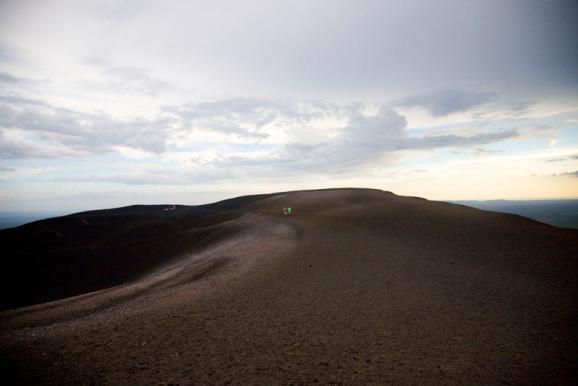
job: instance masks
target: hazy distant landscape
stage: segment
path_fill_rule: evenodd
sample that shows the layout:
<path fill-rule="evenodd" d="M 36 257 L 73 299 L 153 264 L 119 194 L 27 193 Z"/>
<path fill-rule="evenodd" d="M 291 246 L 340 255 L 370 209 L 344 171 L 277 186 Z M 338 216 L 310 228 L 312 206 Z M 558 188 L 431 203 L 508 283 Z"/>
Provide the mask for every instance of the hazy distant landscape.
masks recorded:
<path fill-rule="evenodd" d="M 521 201 L 509 200 L 497 200 L 479 201 L 459 200 L 450 202 L 490 211 L 515 214 L 519 215 L 555 226 L 569 228 L 574 228 L 578 229 L 578 200 L 525 200 Z M 16 212 L 0 212 L 0 229 L 14 227 L 42 219 L 64 215 L 67 213 L 38 213 Z"/>
<path fill-rule="evenodd" d="M 41 212 L 37 213 L 23 212 L 0 212 L 0 229 L 10 228 L 18 226 L 35 221 L 67 214 L 68 213 L 56 212 Z"/>
<path fill-rule="evenodd" d="M 555 226 L 569 228 L 578 228 L 578 200 L 524 200 L 522 201 L 508 200 L 470 201 L 452 201 L 455 203 L 470 206 L 475 208 L 497 212 L 516 214 Z"/>

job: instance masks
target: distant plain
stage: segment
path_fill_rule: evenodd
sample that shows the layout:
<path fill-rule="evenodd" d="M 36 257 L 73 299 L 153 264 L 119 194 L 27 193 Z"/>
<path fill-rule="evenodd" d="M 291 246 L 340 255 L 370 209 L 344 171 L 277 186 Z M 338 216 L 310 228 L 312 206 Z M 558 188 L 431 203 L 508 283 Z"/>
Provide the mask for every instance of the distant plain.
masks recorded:
<path fill-rule="evenodd" d="M 530 218 L 544 223 L 560 227 L 578 229 L 578 199 L 566 199 L 564 200 L 498 200 L 476 201 L 452 201 L 456 203 L 476 208 L 495 212 L 515 214 Z"/>

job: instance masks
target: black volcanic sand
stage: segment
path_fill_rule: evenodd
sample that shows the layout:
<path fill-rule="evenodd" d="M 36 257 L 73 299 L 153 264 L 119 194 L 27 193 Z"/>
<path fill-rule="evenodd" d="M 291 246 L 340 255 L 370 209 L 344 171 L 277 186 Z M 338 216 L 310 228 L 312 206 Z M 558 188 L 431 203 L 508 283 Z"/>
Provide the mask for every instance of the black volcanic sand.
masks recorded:
<path fill-rule="evenodd" d="M 62 384 L 156 384 L 160 383 L 289 385 L 318 384 L 486 384 L 576 384 L 577 369 L 577 313 L 578 231 L 552 227 L 517 216 L 486 212 L 457 205 L 399 196 L 378 190 L 344 189 L 296 192 L 246 197 L 200 207 L 177 206 L 174 211 L 164 211 L 164 206 L 136 207 L 84 213 L 39 222 L 0 232 L 0 240 L 9 257 L 3 257 L 0 356 L 3 380 L 16 378 L 25 383 Z M 281 214 L 285 204 L 295 209 L 288 219 Z"/>

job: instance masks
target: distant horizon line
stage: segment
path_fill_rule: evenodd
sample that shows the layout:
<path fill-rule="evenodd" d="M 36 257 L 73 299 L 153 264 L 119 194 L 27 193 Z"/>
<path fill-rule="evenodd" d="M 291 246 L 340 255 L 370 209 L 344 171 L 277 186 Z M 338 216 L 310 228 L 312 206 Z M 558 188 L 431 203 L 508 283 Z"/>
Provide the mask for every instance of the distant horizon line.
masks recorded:
<path fill-rule="evenodd" d="M 42 214 L 58 216 L 61 215 L 85 212 L 85 211 L 102 210 L 126 207 L 136 205 L 150 206 L 173 205 L 192 206 L 207 205 L 239 197 L 255 195 L 258 194 L 248 194 L 244 195 L 234 196 L 220 200 L 203 203 L 192 204 L 172 203 L 137 203 L 119 206 L 115 206 L 95 208 L 75 209 L 34 210 L 30 211 L 20 210 L 6 210 L 0 209 L 0 216 L 21 215 L 21 216 Z M 459 202 L 493 202 L 497 201 L 514 202 L 551 201 L 571 201 L 578 200 L 578 197 L 556 198 L 525 198 L 505 199 L 501 198 L 491 199 L 433 199 L 420 196 L 399 194 L 393 193 L 399 196 L 412 197 L 420 197 L 432 201 L 439 201 L 452 203 Z"/>

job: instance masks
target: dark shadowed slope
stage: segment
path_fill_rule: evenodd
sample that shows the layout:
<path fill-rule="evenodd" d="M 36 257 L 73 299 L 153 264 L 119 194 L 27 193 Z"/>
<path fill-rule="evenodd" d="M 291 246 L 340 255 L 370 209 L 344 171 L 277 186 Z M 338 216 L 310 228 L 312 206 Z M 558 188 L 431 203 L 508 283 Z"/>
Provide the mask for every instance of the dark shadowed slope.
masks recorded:
<path fill-rule="evenodd" d="M 103 290 L 55 302 L 7 311 L 0 315 L 3 332 L 0 343 L 4 372 L 34 383 L 98 383 L 131 384 L 176 382 L 202 384 L 572 384 L 576 379 L 576 316 L 578 231 L 552 227 L 517 216 L 486 212 L 458 205 L 400 196 L 376 190 L 343 189 L 284 193 L 240 198 L 202 207 L 179 207 L 172 214 L 158 213 L 160 207 L 137 207 L 95 212 L 104 216 L 102 234 L 81 241 L 80 233 L 53 248 L 58 251 L 83 246 L 117 245 L 125 251 L 132 251 L 130 242 L 147 244 L 133 253 L 101 254 L 100 264 L 113 266 L 120 257 L 128 261 L 109 270 L 120 285 L 106 289 L 99 276 L 70 270 L 68 274 L 91 276 Z M 38 256 L 27 272 L 23 264 L 19 275 L 37 275 Z M 294 207 L 294 215 L 284 219 L 281 210 L 285 204 Z M 59 279 L 75 281 L 63 270 Z M 158 246 L 176 244 L 170 253 Z M 133 238 L 131 228 L 145 229 Z M 71 216 L 76 221 L 87 216 L 80 214 Z M 12 257 L 23 251 L 13 247 Z"/>
<path fill-rule="evenodd" d="M 221 229 L 214 229 L 215 225 L 235 216 L 235 214 L 223 213 L 202 207 L 180 207 L 171 211 L 163 211 L 167 206 L 135 206 L 124 208 L 81 213 L 37 222 L 0 232 L 0 241 L 4 250 L 1 295 L 3 309 L 44 302 L 113 286 L 138 277 L 164 263 L 173 256 L 201 245 L 217 235 Z"/>
<path fill-rule="evenodd" d="M 137 278 L 187 253 L 191 253 L 219 240 L 230 236 L 239 230 L 230 224 L 232 220 L 242 215 L 242 206 L 260 196 L 250 196 L 202 206 L 161 205 L 147 206 L 137 205 L 115 209 L 92 211 L 38 221 L 15 228 L 0 231 L 0 244 L 3 250 L 3 266 L 0 283 L 0 310 L 45 302 L 114 286 Z"/>

